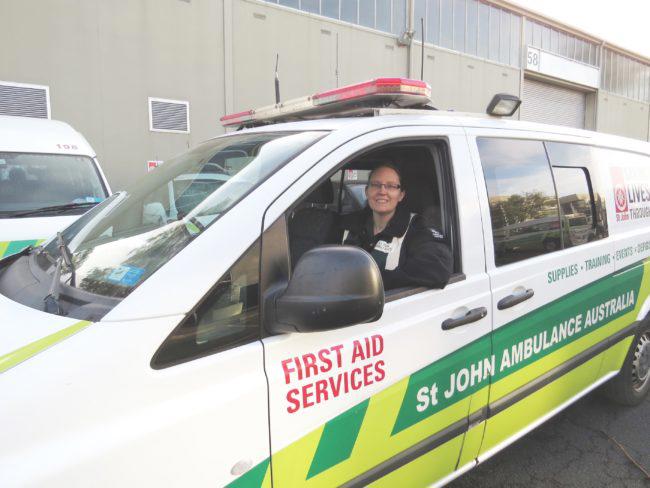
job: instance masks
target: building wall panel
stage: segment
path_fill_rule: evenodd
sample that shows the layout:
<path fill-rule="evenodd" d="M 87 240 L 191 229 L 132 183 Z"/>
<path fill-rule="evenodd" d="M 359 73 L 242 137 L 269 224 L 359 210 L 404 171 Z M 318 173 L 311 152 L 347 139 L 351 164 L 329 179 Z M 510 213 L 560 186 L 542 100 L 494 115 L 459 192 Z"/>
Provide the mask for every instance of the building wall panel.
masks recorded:
<path fill-rule="evenodd" d="M 431 85 L 433 105 L 440 109 L 452 109 L 458 111 L 484 112 L 493 96 L 497 93 L 509 93 L 519 96 L 520 73 L 518 69 L 469 56 L 430 46 L 425 46 L 424 73 L 424 79 Z M 419 77 L 421 56 L 420 45 L 416 44 L 413 50 L 413 70 L 414 76 Z"/>
<path fill-rule="evenodd" d="M 223 3 L 210 0 L 194 0 L 190 3 L 177 0 L 107 1 L 99 0 L 26 0 L 18 2 L 2 2 L 3 27 L 0 31 L 0 80 L 49 85 L 53 118 L 68 122 L 85 135 L 97 152 L 113 188 L 120 189 L 145 173 L 147 159 L 166 159 L 220 132 L 218 117 L 224 108 L 223 69 Z M 149 131 L 147 100 L 149 96 L 190 101 L 191 134 L 162 134 Z"/>
<path fill-rule="evenodd" d="M 275 103 L 274 76 L 276 54 L 279 54 L 279 68 L 281 84 L 281 101 L 336 87 L 337 34 L 338 42 L 339 86 L 382 76 L 406 76 L 407 66 L 407 48 L 398 46 L 395 38 L 389 35 L 356 27 L 339 22 L 333 22 L 321 17 L 252 1 L 240 0 L 233 3 L 233 46 L 234 112 Z"/>
<path fill-rule="evenodd" d="M 598 131 L 635 138 L 643 140 L 649 140 L 649 117 L 650 105 L 645 103 L 636 101 L 613 94 L 609 92 L 600 91 L 598 103 Z"/>

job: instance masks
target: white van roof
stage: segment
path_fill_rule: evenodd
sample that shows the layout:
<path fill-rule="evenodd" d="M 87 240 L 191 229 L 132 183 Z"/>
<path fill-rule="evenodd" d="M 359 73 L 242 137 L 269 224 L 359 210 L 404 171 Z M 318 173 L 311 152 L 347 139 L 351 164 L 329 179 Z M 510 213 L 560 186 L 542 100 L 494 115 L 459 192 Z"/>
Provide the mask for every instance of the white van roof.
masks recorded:
<path fill-rule="evenodd" d="M 460 112 L 440 110 L 431 111 L 413 110 L 397 110 L 386 109 L 378 111 L 377 116 L 365 116 L 345 118 L 329 118 L 272 124 L 245 129 L 240 132 L 302 131 L 315 130 L 337 131 L 343 129 L 353 129 L 359 132 L 397 126 L 420 125 L 428 125 L 470 128 L 504 129 L 540 133 L 552 140 L 557 136 L 561 139 L 571 138 L 575 142 L 606 147 L 626 148 L 627 150 L 650 155 L 650 144 L 645 141 L 604 133 L 562 126 L 552 125 L 506 118 L 491 117 L 485 114 Z"/>
<path fill-rule="evenodd" d="M 0 116 L 0 152 L 16 152 L 87 155 L 95 158 L 95 153 L 84 137 L 67 123 L 55 120 L 12 116 Z"/>

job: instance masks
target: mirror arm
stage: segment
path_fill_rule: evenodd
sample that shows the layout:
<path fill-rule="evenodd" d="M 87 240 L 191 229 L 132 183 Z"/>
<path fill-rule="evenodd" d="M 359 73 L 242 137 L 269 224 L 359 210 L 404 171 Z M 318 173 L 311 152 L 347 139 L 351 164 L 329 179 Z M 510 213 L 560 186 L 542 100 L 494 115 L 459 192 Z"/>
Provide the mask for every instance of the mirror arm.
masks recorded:
<path fill-rule="evenodd" d="M 263 299 L 263 304 L 264 308 L 263 315 L 263 326 L 265 331 L 272 335 L 287 333 L 298 332 L 295 328 L 286 324 L 279 323 L 277 316 L 277 301 L 284 293 L 288 286 L 288 282 L 279 282 L 274 284 L 266 290 Z"/>

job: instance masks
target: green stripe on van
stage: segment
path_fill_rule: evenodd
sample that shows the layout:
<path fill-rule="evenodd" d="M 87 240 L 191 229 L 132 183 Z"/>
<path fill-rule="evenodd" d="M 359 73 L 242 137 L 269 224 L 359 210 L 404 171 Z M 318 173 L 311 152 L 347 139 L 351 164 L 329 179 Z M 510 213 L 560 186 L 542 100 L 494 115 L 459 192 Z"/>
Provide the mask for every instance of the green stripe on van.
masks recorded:
<path fill-rule="evenodd" d="M 75 334 L 89 326 L 93 322 L 85 321 L 81 321 L 50 335 L 33 342 L 25 346 L 7 354 L 0 356 L 0 374 L 17 365 L 31 358 L 45 350 Z"/>
<path fill-rule="evenodd" d="M 263 484 L 264 481 L 267 476 L 270 463 L 270 458 L 266 458 L 266 459 L 226 486 L 226 488 L 260 488 Z"/>
<path fill-rule="evenodd" d="M 43 239 L 34 239 L 30 240 L 24 240 L 10 241 L 0 242 L 0 258 L 6 257 L 13 254 L 17 253 L 21 251 L 25 248 L 29 246 L 36 246 L 43 242 Z"/>
<path fill-rule="evenodd" d="M 369 399 L 368 399 L 345 412 L 326 423 L 324 428 L 308 473 L 307 478 L 308 479 L 336 465 L 350 457 L 363 422 L 364 417 L 368 407 Z"/>
<path fill-rule="evenodd" d="M 646 297 L 639 297 L 644 270 L 643 262 L 598 280 L 520 317 L 489 334 L 412 374 L 393 430 L 394 435 L 434 414 L 452 404 L 471 395 L 491 382 L 495 382 L 525 367 L 591 333 L 633 310 Z M 434 384 L 438 387 L 438 404 L 422 411 L 417 410 L 417 394 L 420 389 Z M 581 324 L 569 326 L 569 321 L 575 318 L 581 314 Z M 479 356 L 477 352 L 493 350 L 489 356 Z"/>

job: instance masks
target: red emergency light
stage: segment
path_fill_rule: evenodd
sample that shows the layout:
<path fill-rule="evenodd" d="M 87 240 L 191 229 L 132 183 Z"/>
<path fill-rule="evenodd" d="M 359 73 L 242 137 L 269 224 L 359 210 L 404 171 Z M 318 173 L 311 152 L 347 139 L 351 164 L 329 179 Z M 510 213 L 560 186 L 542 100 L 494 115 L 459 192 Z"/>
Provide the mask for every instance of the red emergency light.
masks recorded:
<path fill-rule="evenodd" d="M 220 119 L 223 126 L 228 127 L 240 125 L 251 126 L 291 120 L 312 119 L 344 115 L 363 108 L 376 108 L 395 107 L 402 108 L 427 105 L 430 101 L 431 89 L 427 82 L 401 78 L 378 78 L 365 82 L 347 86 L 261 108 L 227 115 Z"/>
<path fill-rule="evenodd" d="M 240 124 L 252 121 L 254 112 L 253 110 L 244 111 L 232 114 L 226 115 L 220 118 L 220 120 L 223 126 L 228 126 Z"/>
<path fill-rule="evenodd" d="M 325 104 L 363 98 L 381 94 L 404 95 L 416 95 L 423 96 L 430 100 L 431 93 L 431 89 L 429 85 L 423 81 L 399 78 L 379 78 L 377 79 L 324 92 L 313 96 L 315 105 L 323 105 Z"/>

